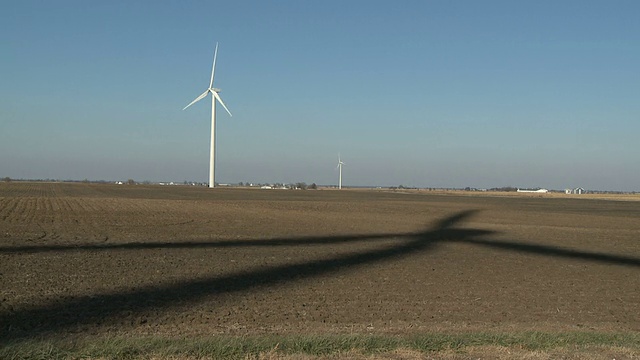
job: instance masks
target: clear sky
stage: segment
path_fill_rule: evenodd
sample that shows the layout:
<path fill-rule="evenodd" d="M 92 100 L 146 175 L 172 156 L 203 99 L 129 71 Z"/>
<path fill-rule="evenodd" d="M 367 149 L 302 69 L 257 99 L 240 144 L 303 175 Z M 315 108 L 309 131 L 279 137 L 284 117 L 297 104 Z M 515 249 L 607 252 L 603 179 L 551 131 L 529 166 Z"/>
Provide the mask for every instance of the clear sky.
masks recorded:
<path fill-rule="evenodd" d="M 221 183 L 248 182 L 297 182 L 338 184 L 337 155 L 344 161 L 343 184 L 347 186 L 492 187 L 503 186 L 640 191 L 640 1 L 458 1 L 454 0 L 382 1 L 85 1 L 21 1 L 3 1 L 0 16 L 0 177 L 107 180 L 208 181 L 210 98 L 181 110 L 208 86 L 215 42 L 220 42 L 215 83 L 233 118 L 218 106 L 216 180 Z"/>

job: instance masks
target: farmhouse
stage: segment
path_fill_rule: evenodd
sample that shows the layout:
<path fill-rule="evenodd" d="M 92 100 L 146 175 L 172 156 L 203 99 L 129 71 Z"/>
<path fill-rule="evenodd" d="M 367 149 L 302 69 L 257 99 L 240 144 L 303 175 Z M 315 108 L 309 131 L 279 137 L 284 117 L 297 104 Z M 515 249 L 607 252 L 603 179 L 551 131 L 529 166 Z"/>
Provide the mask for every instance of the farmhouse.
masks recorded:
<path fill-rule="evenodd" d="M 565 189 L 565 193 L 568 194 L 582 194 L 586 193 L 585 189 L 580 187 L 576 187 L 578 188 L 570 189 Z"/>

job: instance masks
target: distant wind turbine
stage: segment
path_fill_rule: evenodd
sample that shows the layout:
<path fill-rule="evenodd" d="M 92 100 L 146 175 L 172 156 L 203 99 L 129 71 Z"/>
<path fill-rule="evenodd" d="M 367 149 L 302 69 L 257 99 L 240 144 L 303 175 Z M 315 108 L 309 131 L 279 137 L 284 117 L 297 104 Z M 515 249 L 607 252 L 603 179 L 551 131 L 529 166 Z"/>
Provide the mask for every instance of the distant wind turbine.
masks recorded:
<path fill-rule="evenodd" d="M 211 132 L 210 155 L 209 184 L 209 188 L 214 188 L 215 184 L 215 127 L 216 105 L 216 100 L 221 104 L 230 116 L 232 115 L 218 94 L 222 90 L 213 87 L 215 69 L 218 46 L 217 42 L 214 53 L 213 63 L 209 87 L 200 95 L 183 109 L 184 110 L 205 97 L 210 93 L 212 94 L 211 117 Z"/>
<path fill-rule="evenodd" d="M 343 163 L 340 158 L 340 154 L 338 154 L 338 163 L 337 168 L 339 171 L 339 184 L 338 188 L 341 189 L 342 187 L 342 166 L 344 165 L 344 161 Z"/>

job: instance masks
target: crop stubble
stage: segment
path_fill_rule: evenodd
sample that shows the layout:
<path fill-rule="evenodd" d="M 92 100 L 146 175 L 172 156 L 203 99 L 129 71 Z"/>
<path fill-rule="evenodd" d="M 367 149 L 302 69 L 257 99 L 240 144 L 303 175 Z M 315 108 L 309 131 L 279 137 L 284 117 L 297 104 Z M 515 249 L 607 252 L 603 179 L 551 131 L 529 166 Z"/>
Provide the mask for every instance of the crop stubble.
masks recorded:
<path fill-rule="evenodd" d="M 565 331 L 569 330 L 640 331 L 640 202 L 547 197 L 543 196 L 505 197 L 375 191 L 299 191 L 240 189 L 211 189 L 182 186 L 145 186 L 17 182 L 0 184 L 0 311 L 1 341 L 55 334 L 123 334 L 183 336 L 221 334 L 245 335 L 271 333 L 286 334 L 366 333 L 407 334 L 429 331 Z"/>

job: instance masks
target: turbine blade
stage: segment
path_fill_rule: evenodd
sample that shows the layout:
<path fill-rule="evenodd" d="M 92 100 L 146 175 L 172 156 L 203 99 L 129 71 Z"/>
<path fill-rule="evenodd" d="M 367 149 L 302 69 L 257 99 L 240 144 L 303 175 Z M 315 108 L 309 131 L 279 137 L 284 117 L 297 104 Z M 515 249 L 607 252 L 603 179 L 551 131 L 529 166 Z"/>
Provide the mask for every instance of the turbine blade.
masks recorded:
<path fill-rule="evenodd" d="M 218 43 L 216 43 L 216 47 L 215 47 L 213 63 L 211 76 L 209 88 L 212 88 L 212 86 L 214 79 L 214 75 L 216 62 L 218 46 Z"/>
<path fill-rule="evenodd" d="M 203 98 L 208 94 L 209 90 L 208 88 L 207 90 L 200 95 L 194 100 L 185 107 L 182 109 L 185 110 L 192 105 Z"/>
<path fill-rule="evenodd" d="M 223 102 L 218 94 L 214 91 L 212 93 L 213 95 L 220 103 L 228 113 L 232 118 L 232 115 L 226 106 Z"/>

